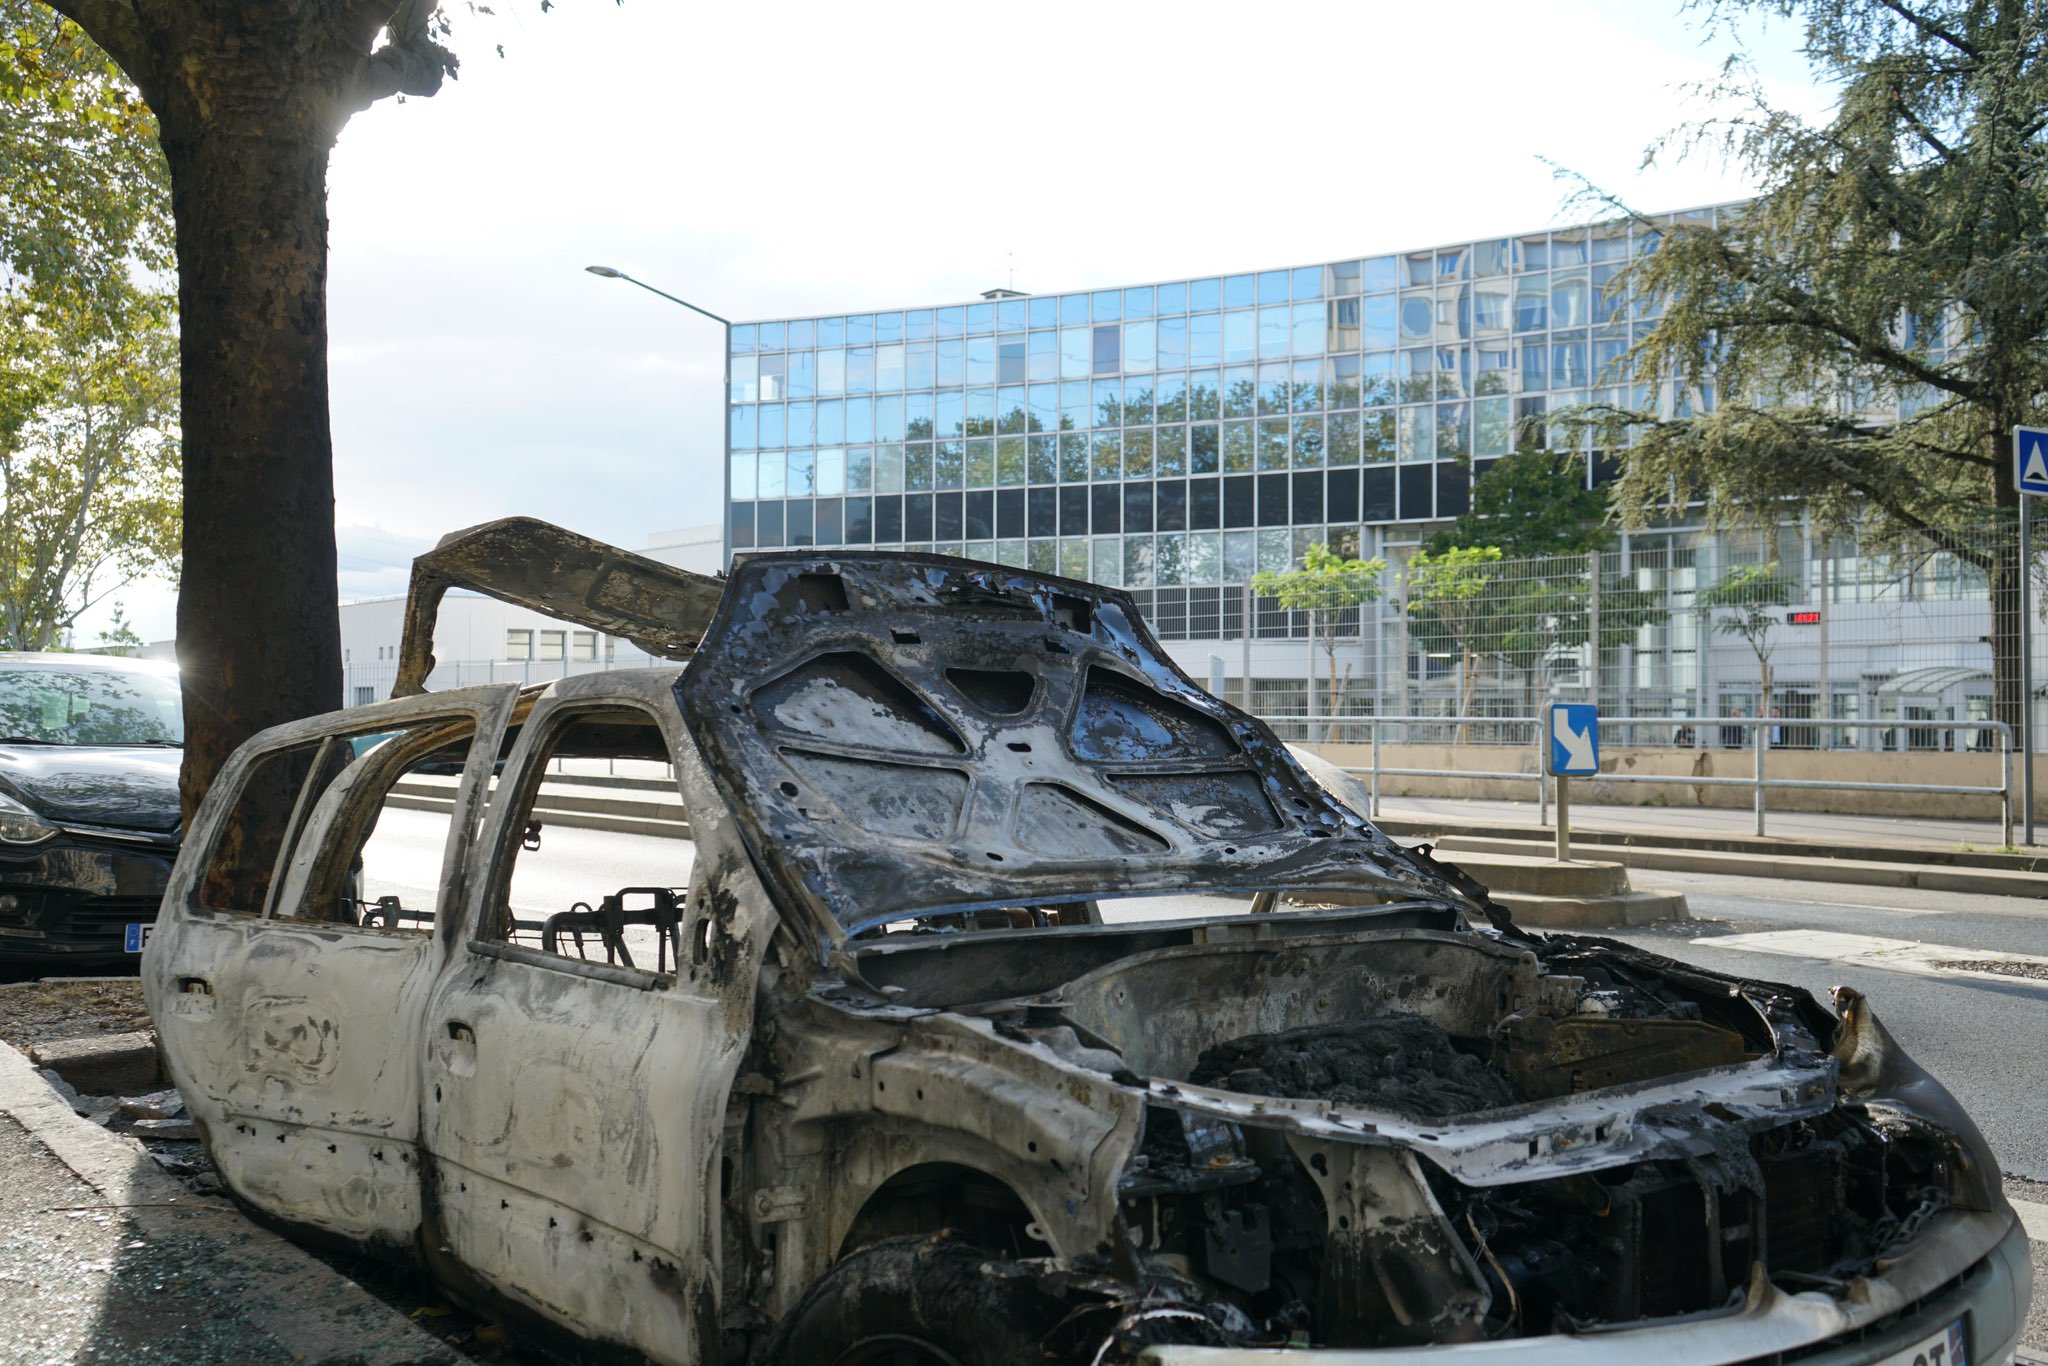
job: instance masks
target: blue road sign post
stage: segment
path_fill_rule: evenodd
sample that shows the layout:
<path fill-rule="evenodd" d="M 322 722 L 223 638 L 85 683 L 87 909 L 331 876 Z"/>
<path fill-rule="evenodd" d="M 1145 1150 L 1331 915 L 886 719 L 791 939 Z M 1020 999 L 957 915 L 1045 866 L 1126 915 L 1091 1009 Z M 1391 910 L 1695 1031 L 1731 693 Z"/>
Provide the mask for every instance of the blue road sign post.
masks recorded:
<path fill-rule="evenodd" d="M 2019 598 L 2020 632 L 2020 705 L 2016 738 L 2021 767 L 2022 840 L 2027 847 L 2035 843 L 2035 812 L 2032 635 L 2031 577 L 2032 565 L 2032 506 L 2034 497 L 2048 496 L 2048 428 L 2020 427 L 2014 429 L 2014 480 L 2020 499 L 2019 537 L 2020 547 Z"/>
<path fill-rule="evenodd" d="M 1556 783 L 1556 859 L 1561 862 L 1570 862 L 1569 821 L 1569 790 L 1571 776 L 1597 776 L 1599 769 L 1597 706 L 1589 703 L 1551 703 L 1547 717 L 1547 766 Z"/>

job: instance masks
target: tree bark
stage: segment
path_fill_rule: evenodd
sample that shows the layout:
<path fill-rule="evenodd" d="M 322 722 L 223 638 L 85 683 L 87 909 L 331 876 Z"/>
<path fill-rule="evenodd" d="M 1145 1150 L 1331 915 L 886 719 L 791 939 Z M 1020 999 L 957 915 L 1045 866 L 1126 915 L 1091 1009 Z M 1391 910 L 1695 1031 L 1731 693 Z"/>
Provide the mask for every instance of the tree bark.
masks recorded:
<path fill-rule="evenodd" d="M 296 119 L 275 100 L 241 114 L 206 105 L 177 90 L 158 110 L 173 186 L 180 285 L 184 485 L 183 570 L 177 617 L 187 735 L 181 787 L 187 821 L 232 750 L 258 729 L 339 707 L 341 694 L 332 459 L 326 360 L 327 168 L 332 132 L 308 111 Z"/>

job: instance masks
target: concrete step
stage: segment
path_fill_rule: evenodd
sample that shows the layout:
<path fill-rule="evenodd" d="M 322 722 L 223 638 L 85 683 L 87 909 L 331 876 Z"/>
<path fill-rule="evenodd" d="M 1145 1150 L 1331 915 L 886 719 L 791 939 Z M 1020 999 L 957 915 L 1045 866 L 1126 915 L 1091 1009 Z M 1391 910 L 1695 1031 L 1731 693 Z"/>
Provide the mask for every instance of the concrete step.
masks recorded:
<path fill-rule="evenodd" d="M 1621 864 L 1607 861 L 1575 861 L 1564 864 L 1550 858 L 1514 852 L 1490 851 L 1450 859 L 1496 893 L 1505 892 L 1552 897 L 1598 897 L 1620 894 L 1631 890 L 1626 869 Z"/>
<path fill-rule="evenodd" d="M 1811 881 L 2034 898 L 2048 903 L 2048 873 L 1990 868 L 1784 854 L 1703 849 L 1659 848 L 1612 844 L 1584 845 L 1575 833 L 1573 848 L 1632 869 L 1691 872 L 1792 881 Z M 1550 833 L 1538 831 L 1535 839 L 1513 839 L 1446 834 L 1435 843 L 1452 862 L 1466 864 L 1468 856 L 1528 855 L 1550 846 Z"/>
<path fill-rule="evenodd" d="M 1691 917 L 1683 894 L 1631 890 L 1597 897 L 1546 896 L 1517 893 L 1494 893 L 1494 899 L 1508 908 L 1517 924 L 1529 928 L 1606 928 L 1642 925 Z"/>
<path fill-rule="evenodd" d="M 1572 834 L 1573 845 L 1604 851 L 1620 848 L 1667 848 L 1739 853 L 1764 853 L 1793 857 L 1834 858 L 2020 872 L 2048 872 L 2048 854 L 2039 851 L 2007 853 L 1993 849 L 1965 849 L 1946 843 L 1900 841 L 1888 845 L 1831 843 L 1772 836 L 1690 833 L 1679 830 L 1607 830 L 1581 827 L 1575 822 Z M 1476 838 L 1550 842 L 1554 837 L 1551 827 L 1512 823 L 1467 822 L 1449 816 L 1425 818 L 1388 816 L 1373 821 L 1379 829 L 1406 842 L 1443 835 Z M 1683 812 L 1671 812 L 1674 823 L 1683 824 Z"/>

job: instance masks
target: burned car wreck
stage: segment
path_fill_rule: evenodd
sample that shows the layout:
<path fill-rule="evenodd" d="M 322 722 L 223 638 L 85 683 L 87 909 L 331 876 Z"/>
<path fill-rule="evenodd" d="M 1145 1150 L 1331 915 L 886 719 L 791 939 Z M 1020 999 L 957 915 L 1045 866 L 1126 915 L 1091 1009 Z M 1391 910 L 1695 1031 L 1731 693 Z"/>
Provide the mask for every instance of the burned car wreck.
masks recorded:
<path fill-rule="evenodd" d="M 926 554 L 789 552 L 742 557 L 720 585 L 522 520 L 450 537 L 415 574 L 430 592 L 520 563 L 518 597 L 644 642 L 679 665 L 404 697 L 267 731 L 236 753 L 196 818 L 143 968 L 170 1068 L 230 1190 L 266 1218 L 418 1260 L 455 1295 L 564 1350 L 667 1362 L 1418 1361 L 1457 1347 L 1533 1362 L 1913 1361 L 2003 1361 L 2029 1298 L 2027 1246 L 1977 1129 L 1851 992 L 1831 1011 L 1799 989 L 1723 977 L 1594 937 L 1524 933 L 1461 871 L 1385 838 L 1346 796 L 1351 782 L 1188 681 L 1116 590 Z M 520 865 L 542 841 L 530 813 L 551 761 L 603 757 L 669 761 L 691 823 L 688 871 L 669 886 L 589 886 L 578 905 L 535 905 Z M 401 776 L 460 766 L 436 884 L 369 900 L 353 870 Z M 411 615 L 401 673 L 417 689 L 430 671 L 431 605 Z M 266 810 L 275 834 L 234 833 Z"/>

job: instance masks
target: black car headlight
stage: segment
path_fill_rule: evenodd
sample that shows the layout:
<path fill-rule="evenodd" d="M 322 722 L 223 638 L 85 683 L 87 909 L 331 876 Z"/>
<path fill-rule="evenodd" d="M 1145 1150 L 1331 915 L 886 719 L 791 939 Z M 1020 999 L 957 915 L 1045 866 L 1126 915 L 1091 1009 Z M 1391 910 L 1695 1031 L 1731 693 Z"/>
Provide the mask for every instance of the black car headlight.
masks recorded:
<path fill-rule="evenodd" d="M 31 808 L 0 792 L 0 842 L 22 845 L 38 843 L 58 833 L 57 828 L 42 820 Z"/>

